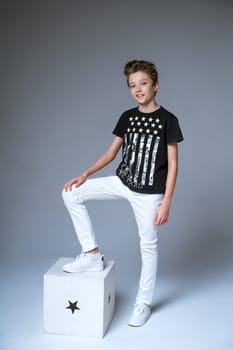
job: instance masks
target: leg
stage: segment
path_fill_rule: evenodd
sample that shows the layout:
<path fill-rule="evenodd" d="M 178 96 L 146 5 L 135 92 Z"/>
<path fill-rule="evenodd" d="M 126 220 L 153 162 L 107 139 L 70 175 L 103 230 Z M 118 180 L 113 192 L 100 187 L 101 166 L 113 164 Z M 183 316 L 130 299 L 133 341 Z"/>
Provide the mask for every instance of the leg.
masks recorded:
<path fill-rule="evenodd" d="M 157 272 L 158 256 L 158 226 L 155 226 L 153 222 L 154 216 L 156 209 L 162 202 L 163 195 L 139 194 L 132 194 L 130 202 L 133 209 L 136 220 L 138 227 L 138 231 L 140 239 L 140 245 L 142 262 L 141 273 L 136 301 L 137 302 L 146 304 L 151 305 L 156 277 Z"/>
<path fill-rule="evenodd" d="M 62 194 L 64 202 L 71 217 L 78 239 L 82 247 L 82 252 L 87 252 L 97 247 L 97 245 L 93 228 L 85 203 L 88 200 L 94 199 L 98 200 L 105 199 L 114 199 L 119 198 L 123 196 L 122 190 L 120 190 L 119 185 L 119 179 L 115 176 L 107 176 L 98 178 L 90 179 L 77 188 L 73 186 L 72 191 L 67 191 L 67 192 L 63 190 Z"/>

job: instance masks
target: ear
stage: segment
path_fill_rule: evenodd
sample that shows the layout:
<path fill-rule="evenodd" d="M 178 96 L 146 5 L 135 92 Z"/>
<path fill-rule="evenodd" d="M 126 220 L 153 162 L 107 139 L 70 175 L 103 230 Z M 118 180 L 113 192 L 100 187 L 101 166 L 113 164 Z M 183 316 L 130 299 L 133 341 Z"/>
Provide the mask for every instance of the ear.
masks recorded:
<path fill-rule="evenodd" d="M 153 88 L 154 88 L 154 91 L 157 91 L 158 90 L 160 85 L 159 86 L 159 82 L 156 82 Z"/>

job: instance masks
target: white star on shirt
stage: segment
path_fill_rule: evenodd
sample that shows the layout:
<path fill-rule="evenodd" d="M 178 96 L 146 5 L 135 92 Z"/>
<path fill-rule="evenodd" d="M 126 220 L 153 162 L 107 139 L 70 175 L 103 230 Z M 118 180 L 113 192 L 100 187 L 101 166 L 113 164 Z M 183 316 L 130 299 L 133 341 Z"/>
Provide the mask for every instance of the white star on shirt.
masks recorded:
<path fill-rule="evenodd" d="M 142 117 L 142 121 L 145 121 L 145 117 Z"/>
<path fill-rule="evenodd" d="M 135 132 L 135 130 L 137 129 L 133 128 L 133 132 Z"/>
<path fill-rule="evenodd" d="M 157 123 L 161 122 L 160 121 L 157 117 L 156 122 Z"/>
<path fill-rule="evenodd" d="M 144 126 L 147 126 L 149 124 L 146 122 L 145 121 Z"/>
<path fill-rule="evenodd" d="M 127 131 L 130 132 L 130 128 L 128 128 Z"/>
<path fill-rule="evenodd" d="M 144 130 L 141 128 L 140 127 L 139 132 L 142 132 Z"/>
<path fill-rule="evenodd" d="M 131 125 L 134 125 L 134 122 L 131 122 Z"/>
<path fill-rule="evenodd" d="M 141 122 L 137 122 L 137 125 L 140 126 L 141 124 Z"/>
<path fill-rule="evenodd" d="M 161 124 L 158 126 L 160 130 L 161 128 L 162 130 L 162 125 Z"/>
<path fill-rule="evenodd" d="M 150 129 L 147 129 L 146 132 L 149 133 L 150 131 Z"/>
<path fill-rule="evenodd" d="M 149 118 L 150 123 L 152 120 L 153 122 L 153 118 Z"/>
<path fill-rule="evenodd" d="M 130 121 L 134 119 L 132 118 L 131 116 L 129 119 Z"/>
<path fill-rule="evenodd" d="M 155 127 L 155 123 L 154 123 L 150 125 L 153 127 Z"/>
<path fill-rule="evenodd" d="M 157 134 L 159 132 L 156 130 L 154 130 L 154 134 Z"/>
<path fill-rule="evenodd" d="M 135 120 L 138 120 L 138 117 L 136 115 Z"/>
<path fill-rule="evenodd" d="M 158 136 L 157 135 L 156 140 L 160 140 L 160 137 Z"/>

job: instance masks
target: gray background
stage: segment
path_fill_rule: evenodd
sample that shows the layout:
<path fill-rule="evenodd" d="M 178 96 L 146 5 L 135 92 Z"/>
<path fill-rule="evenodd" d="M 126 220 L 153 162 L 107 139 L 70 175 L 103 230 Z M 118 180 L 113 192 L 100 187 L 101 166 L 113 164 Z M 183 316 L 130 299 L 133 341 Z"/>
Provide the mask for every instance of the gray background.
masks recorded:
<path fill-rule="evenodd" d="M 232 120 L 233 2 L 229 1 L 151 1 L 59 1 L 1 1 L 1 133 L 0 138 L 1 160 L 1 244 L 2 302 L 1 341 L 4 349 L 26 349 L 37 344 L 38 348 L 75 348 L 80 345 L 108 348 L 130 345 L 133 339 L 137 345 L 154 342 L 160 349 L 171 349 L 174 345 L 179 349 L 232 349 L 232 245 L 232 175 L 233 169 L 231 155 Z M 135 222 L 128 203 L 120 201 L 90 203 L 89 207 L 99 244 L 107 259 L 114 259 L 117 264 L 117 304 L 116 315 L 105 338 L 100 342 L 89 339 L 44 335 L 42 315 L 42 275 L 60 256 L 73 256 L 79 253 L 80 247 L 61 198 L 61 190 L 64 182 L 77 175 L 98 158 L 112 142 L 112 130 L 121 112 L 136 105 L 129 93 L 122 71 L 125 63 L 134 58 L 155 61 L 159 71 L 160 88 L 156 100 L 178 117 L 185 139 L 179 146 L 179 173 L 168 224 L 160 228 L 160 257 L 155 299 L 155 312 L 147 326 L 132 331 L 126 324 L 134 300 L 140 267 L 139 248 Z M 114 162 L 93 176 L 114 174 L 120 155 Z"/>

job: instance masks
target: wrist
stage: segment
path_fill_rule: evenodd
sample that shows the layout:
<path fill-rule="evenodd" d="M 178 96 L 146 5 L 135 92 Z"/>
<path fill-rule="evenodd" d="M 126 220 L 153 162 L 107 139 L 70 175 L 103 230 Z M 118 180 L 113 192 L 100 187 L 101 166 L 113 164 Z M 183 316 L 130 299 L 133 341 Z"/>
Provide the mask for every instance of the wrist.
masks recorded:
<path fill-rule="evenodd" d="M 82 173 L 81 176 L 82 176 L 86 178 L 88 177 L 88 172 L 86 171 Z"/>
<path fill-rule="evenodd" d="M 166 207 L 169 208 L 171 204 L 171 199 L 168 199 L 164 198 L 161 204 Z"/>

